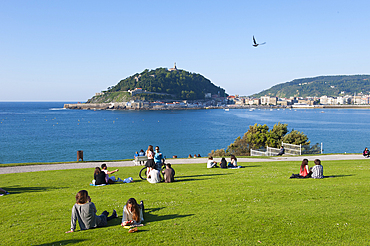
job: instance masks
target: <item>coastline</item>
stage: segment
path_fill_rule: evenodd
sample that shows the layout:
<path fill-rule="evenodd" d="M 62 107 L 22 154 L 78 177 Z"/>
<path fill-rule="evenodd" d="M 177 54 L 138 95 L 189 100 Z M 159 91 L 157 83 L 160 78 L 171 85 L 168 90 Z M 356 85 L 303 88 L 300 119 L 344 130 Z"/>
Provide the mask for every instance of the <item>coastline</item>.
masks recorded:
<path fill-rule="evenodd" d="M 302 105 L 298 106 L 294 105 L 285 106 L 277 105 L 240 105 L 232 104 L 217 106 L 198 106 L 196 107 L 192 106 L 180 105 L 170 106 L 166 105 L 162 106 L 153 106 L 147 105 L 132 107 L 127 107 L 125 103 L 77 103 L 75 104 L 64 104 L 65 109 L 91 110 L 188 110 L 211 109 L 322 109 L 326 108 L 335 109 L 370 109 L 370 105 L 316 105 L 308 106 Z"/>

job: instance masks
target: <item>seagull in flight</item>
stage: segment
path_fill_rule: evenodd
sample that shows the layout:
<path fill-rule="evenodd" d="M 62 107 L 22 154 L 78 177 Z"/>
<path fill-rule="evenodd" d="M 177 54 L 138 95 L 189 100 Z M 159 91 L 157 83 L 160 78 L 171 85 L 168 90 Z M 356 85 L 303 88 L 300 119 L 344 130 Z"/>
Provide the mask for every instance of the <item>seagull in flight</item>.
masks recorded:
<path fill-rule="evenodd" d="M 253 46 L 256 47 L 260 45 L 264 45 L 266 42 L 259 44 L 257 43 L 254 36 L 253 37 L 253 44 L 254 42 Z"/>

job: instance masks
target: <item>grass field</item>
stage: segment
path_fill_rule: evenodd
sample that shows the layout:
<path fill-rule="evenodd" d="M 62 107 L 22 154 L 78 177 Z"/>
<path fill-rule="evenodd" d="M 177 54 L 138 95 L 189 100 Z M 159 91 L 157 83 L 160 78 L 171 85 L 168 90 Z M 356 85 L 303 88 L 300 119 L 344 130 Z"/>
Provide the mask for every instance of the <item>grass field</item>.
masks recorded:
<path fill-rule="evenodd" d="M 308 179 L 288 179 L 292 173 L 298 173 L 300 162 L 277 162 L 241 163 L 245 168 L 233 170 L 207 169 L 205 164 L 174 165 L 177 182 L 154 184 L 138 180 L 139 167 L 130 167 L 120 168 L 117 176 L 121 178 L 133 177 L 136 182 L 128 184 L 118 184 L 100 187 L 89 186 L 93 175 L 93 169 L 84 169 L 27 173 L 0 175 L 0 186 L 12 194 L 0 197 L 1 213 L 0 229 L 2 233 L 0 244 L 5 245 L 204 245 L 362 245 L 370 245 L 369 200 L 370 182 L 370 159 L 351 161 L 326 161 L 322 163 L 324 167 L 324 175 L 333 177 L 320 180 Z M 75 202 L 75 194 L 81 189 L 87 189 L 100 214 L 105 210 L 117 210 L 119 217 L 109 222 L 107 227 L 84 231 L 80 231 L 78 225 L 75 233 L 64 234 L 70 227 L 71 208 Z M 143 201 L 146 209 L 144 214 L 145 224 L 138 233 L 130 233 L 120 226 L 123 206 L 130 196 Z"/>

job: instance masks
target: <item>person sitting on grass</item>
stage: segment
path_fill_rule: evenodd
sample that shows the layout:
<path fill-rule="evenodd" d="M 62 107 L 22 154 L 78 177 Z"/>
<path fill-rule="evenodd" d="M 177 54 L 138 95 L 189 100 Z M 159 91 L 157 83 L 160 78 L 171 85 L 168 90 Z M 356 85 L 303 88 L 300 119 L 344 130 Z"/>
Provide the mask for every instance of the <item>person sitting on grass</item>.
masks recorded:
<path fill-rule="evenodd" d="M 323 173 L 323 166 L 321 165 L 321 161 L 318 159 L 316 159 L 314 160 L 315 166 L 312 167 L 312 173 L 311 178 L 320 179 L 324 178 Z"/>
<path fill-rule="evenodd" d="M 228 163 L 228 167 L 237 167 L 237 158 L 233 155 L 231 155 L 231 162 Z"/>
<path fill-rule="evenodd" d="M 299 175 L 302 177 L 307 178 L 311 177 L 311 171 L 309 169 L 308 163 L 308 159 L 303 159 L 300 169 L 300 171 Z"/>
<path fill-rule="evenodd" d="M 370 152 L 366 146 L 365 149 L 363 152 L 363 156 L 367 158 L 369 157 L 370 153 Z"/>
<path fill-rule="evenodd" d="M 166 167 L 162 172 L 164 175 L 164 179 L 166 184 L 167 183 L 174 182 L 174 178 L 175 172 L 173 168 L 172 169 L 171 164 L 168 163 L 167 162 Z"/>
<path fill-rule="evenodd" d="M 72 209 L 71 224 L 71 230 L 65 233 L 70 233 L 75 231 L 76 227 L 76 222 L 78 221 L 81 230 L 85 230 L 98 227 L 106 226 L 108 221 L 117 217 L 116 209 L 115 211 L 114 209 L 112 215 L 108 218 L 109 212 L 105 211 L 99 216 L 96 215 L 97 210 L 94 203 L 90 201 L 91 199 L 86 190 L 80 190 L 76 195 L 76 202 Z"/>
<path fill-rule="evenodd" d="M 217 162 L 213 160 L 213 158 L 211 155 L 208 159 L 207 166 L 207 168 L 211 168 L 218 167 L 217 164 Z"/>
<path fill-rule="evenodd" d="M 1 192 L 0 196 L 11 194 L 5 190 L 1 188 L 0 187 L 0 192 Z"/>
<path fill-rule="evenodd" d="M 156 169 L 151 169 L 148 174 L 147 177 L 147 181 L 150 183 L 160 183 L 161 181 L 160 171 Z"/>
<path fill-rule="evenodd" d="M 220 163 L 220 167 L 223 168 L 227 168 L 227 162 L 225 158 L 223 156 Z"/>
<path fill-rule="evenodd" d="M 107 184 L 106 179 L 106 174 L 102 171 L 101 170 L 99 167 L 96 167 L 94 173 L 94 177 L 95 183 L 93 184 L 98 185 Z"/>
<path fill-rule="evenodd" d="M 114 171 L 109 171 L 107 170 L 107 166 L 104 162 L 101 166 L 102 172 L 104 172 L 106 175 L 106 183 L 109 184 L 113 184 L 119 180 L 116 181 L 116 178 L 113 176 L 109 177 L 109 175 L 119 171 L 119 169 L 113 170 Z"/>
<path fill-rule="evenodd" d="M 144 210 L 144 205 L 142 200 L 139 205 L 136 200 L 137 199 L 131 198 L 126 202 L 126 204 L 123 209 L 123 214 L 121 226 L 132 225 L 136 225 L 142 223 L 144 220 L 143 216 Z"/>

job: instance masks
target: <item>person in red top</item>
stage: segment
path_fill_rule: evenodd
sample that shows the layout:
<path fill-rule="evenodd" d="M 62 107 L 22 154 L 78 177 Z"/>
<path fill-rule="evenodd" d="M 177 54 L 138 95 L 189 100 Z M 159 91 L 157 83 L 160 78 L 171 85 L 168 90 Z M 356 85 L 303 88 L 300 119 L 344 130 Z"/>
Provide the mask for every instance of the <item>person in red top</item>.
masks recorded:
<path fill-rule="evenodd" d="M 308 163 L 308 159 L 303 159 L 300 169 L 300 171 L 299 175 L 303 177 L 308 178 L 311 176 L 311 171 L 309 169 Z"/>

